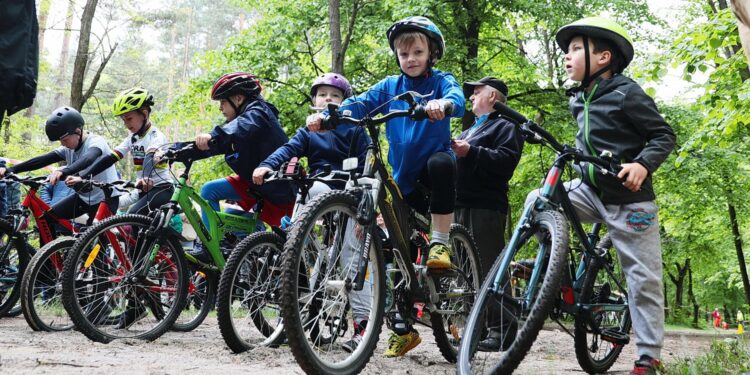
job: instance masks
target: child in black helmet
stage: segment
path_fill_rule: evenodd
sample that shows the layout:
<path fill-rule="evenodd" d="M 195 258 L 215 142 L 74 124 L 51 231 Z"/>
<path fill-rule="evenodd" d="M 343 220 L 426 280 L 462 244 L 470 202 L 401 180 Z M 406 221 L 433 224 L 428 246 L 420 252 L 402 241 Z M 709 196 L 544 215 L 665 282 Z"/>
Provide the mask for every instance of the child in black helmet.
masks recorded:
<path fill-rule="evenodd" d="M 62 161 L 66 162 L 66 166 L 51 173 L 49 179 L 50 184 L 54 184 L 63 179 L 68 186 L 73 186 L 81 180 L 80 176 L 97 181 L 106 182 L 113 182 L 117 180 L 117 173 L 113 165 L 94 176 L 88 171 L 95 161 L 111 153 L 109 146 L 103 137 L 83 131 L 84 120 L 80 113 L 71 107 L 62 107 L 53 111 L 46 122 L 45 131 L 50 141 L 60 141 L 62 146 L 48 153 L 33 158 L 9 168 L 0 167 L 0 177 L 4 176 L 6 172 L 17 173 L 36 170 L 51 164 Z M 84 214 L 89 214 L 89 225 L 93 220 L 99 204 L 105 197 L 103 191 L 97 187 L 87 191 L 80 191 L 63 199 L 51 207 L 52 213 L 61 218 L 71 219 Z M 108 202 L 111 212 L 116 212 L 118 205 L 118 197 L 113 195 Z"/>
<path fill-rule="evenodd" d="M 654 102 L 637 83 L 621 74 L 633 59 L 634 51 L 632 42 L 626 31 L 616 23 L 600 17 L 592 17 L 579 20 L 561 28 L 556 35 L 557 44 L 566 53 L 564 61 L 566 72 L 571 80 L 582 83 L 571 92 L 570 108 L 579 125 L 576 141 L 577 147 L 588 155 L 598 156 L 605 150 L 613 153 L 615 160 L 621 161 L 622 169 L 617 178 L 604 175 L 591 165 L 581 164 L 582 182 L 577 180 L 565 184 L 569 196 L 582 222 L 605 222 L 619 257 L 629 288 L 628 300 L 637 350 L 639 357 L 631 373 L 637 375 L 654 374 L 661 366 L 659 360 L 663 343 L 664 301 L 662 282 L 662 264 L 658 214 L 652 182 L 652 175 L 673 149 L 675 144 L 675 134 L 659 113 Z M 539 192 L 533 191 L 527 199 L 527 204 L 535 200 Z"/>

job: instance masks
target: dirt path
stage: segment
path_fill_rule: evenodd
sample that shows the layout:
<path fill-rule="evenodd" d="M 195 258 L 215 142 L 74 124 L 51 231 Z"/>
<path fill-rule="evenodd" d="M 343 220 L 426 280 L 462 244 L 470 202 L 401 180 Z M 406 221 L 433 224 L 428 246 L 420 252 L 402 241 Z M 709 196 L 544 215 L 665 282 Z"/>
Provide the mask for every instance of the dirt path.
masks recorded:
<path fill-rule="evenodd" d="M 277 349 L 261 348 L 239 355 L 232 354 L 226 347 L 219 332 L 215 319 L 210 318 L 193 333 L 169 333 L 154 342 L 118 341 L 106 345 L 92 342 L 77 332 L 47 333 L 32 332 L 22 317 L 0 319 L 0 374 L 39 373 L 130 373 L 149 374 L 197 372 L 229 374 L 240 373 L 256 375 L 265 374 L 302 374 L 290 352 L 284 347 Z M 404 357 L 397 359 L 385 359 L 381 354 L 386 345 L 386 334 L 382 334 L 376 354 L 362 373 L 395 375 L 402 374 L 455 374 L 454 366 L 445 362 L 435 346 L 429 331 L 422 330 L 423 343 Z M 572 338 L 557 330 L 547 330 L 540 333 L 539 338 L 517 372 L 521 374 L 584 374 L 576 363 Z M 680 358 L 696 356 L 706 351 L 713 336 L 681 333 L 669 333 L 666 339 L 663 358 L 667 362 Z M 625 374 L 631 369 L 635 346 L 630 344 L 610 373 Z"/>

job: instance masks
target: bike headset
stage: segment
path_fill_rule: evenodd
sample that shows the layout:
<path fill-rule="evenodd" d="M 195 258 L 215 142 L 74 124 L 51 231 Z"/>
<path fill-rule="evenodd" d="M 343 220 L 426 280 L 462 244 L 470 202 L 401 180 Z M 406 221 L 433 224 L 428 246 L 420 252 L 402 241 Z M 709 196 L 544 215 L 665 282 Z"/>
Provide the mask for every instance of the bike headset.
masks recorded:
<path fill-rule="evenodd" d="M 129 112 L 139 110 L 144 117 L 140 128 L 131 136 L 131 143 L 135 143 L 139 137 L 143 137 L 146 132 L 150 127 L 149 117 L 150 119 L 151 108 L 154 104 L 153 96 L 146 89 L 135 87 L 120 93 L 115 99 L 113 105 L 113 115 L 117 117 Z M 148 107 L 148 114 L 143 112 L 144 107 Z"/>
<path fill-rule="evenodd" d="M 85 123 L 85 122 L 81 114 L 75 109 L 71 107 L 61 107 L 56 109 L 49 115 L 45 125 L 45 132 L 50 142 L 58 141 L 67 136 L 75 133 L 77 129 L 82 129 Z M 75 149 L 76 150 L 82 145 L 83 131 L 82 131 Z"/>
<path fill-rule="evenodd" d="M 576 21 L 560 28 L 556 34 L 556 41 L 561 50 L 567 54 L 571 40 L 577 36 L 582 36 L 585 58 L 585 75 L 580 85 L 569 90 L 568 93 L 573 95 L 577 92 L 586 88 L 600 76 L 608 70 L 612 69 L 615 74 L 621 73 L 630 63 L 634 56 L 634 50 L 632 40 L 625 29 L 617 23 L 608 19 L 601 17 L 588 17 Z M 611 57 L 610 63 L 593 74 L 589 74 L 590 67 L 589 44 L 590 38 L 595 38 L 610 43 L 616 50 L 611 53 L 618 53 L 622 58 L 622 63 L 617 66 L 613 66 Z"/>
<path fill-rule="evenodd" d="M 211 90 L 211 100 L 227 100 L 235 112 L 236 116 L 239 116 L 242 110 L 251 102 L 260 97 L 262 87 L 259 80 L 254 74 L 246 72 L 236 72 L 223 75 L 216 81 Z M 245 96 L 243 101 L 238 107 L 229 97 L 238 94 Z"/>
<path fill-rule="evenodd" d="M 443 35 L 439 29 L 431 20 L 426 17 L 420 16 L 411 16 L 396 22 L 390 26 L 386 33 L 390 48 L 396 56 L 396 63 L 403 74 L 407 74 L 401 70 L 395 43 L 397 36 L 405 32 L 415 31 L 424 34 L 428 39 L 428 47 L 430 52 L 430 56 L 428 60 L 428 71 L 434 66 L 438 59 L 442 58 L 445 50 L 445 43 Z"/>

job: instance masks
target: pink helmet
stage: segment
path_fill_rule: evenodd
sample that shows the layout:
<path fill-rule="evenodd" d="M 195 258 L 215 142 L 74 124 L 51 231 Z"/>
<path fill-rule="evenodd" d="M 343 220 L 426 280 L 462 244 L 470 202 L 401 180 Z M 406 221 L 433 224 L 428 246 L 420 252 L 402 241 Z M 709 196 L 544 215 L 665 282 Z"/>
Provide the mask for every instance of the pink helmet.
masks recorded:
<path fill-rule="evenodd" d="M 219 78 L 213 86 L 211 92 L 211 98 L 214 100 L 227 99 L 229 96 L 237 94 L 242 94 L 251 99 L 257 97 L 260 93 L 262 89 L 260 82 L 255 75 L 245 72 L 236 72 L 232 73 L 226 74 Z"/>
<path fill-rule="evenodd" d="M 334 73 L 325 73 L 315 79 L 311 87 L 311 96 L 315 97 L 317 90 L 319 86 L 331 86 L 339 89 L 342 91 L 344 98 L 351 97 L 353 93 L 352 88 L 348 80 L 342 75 Z"/>

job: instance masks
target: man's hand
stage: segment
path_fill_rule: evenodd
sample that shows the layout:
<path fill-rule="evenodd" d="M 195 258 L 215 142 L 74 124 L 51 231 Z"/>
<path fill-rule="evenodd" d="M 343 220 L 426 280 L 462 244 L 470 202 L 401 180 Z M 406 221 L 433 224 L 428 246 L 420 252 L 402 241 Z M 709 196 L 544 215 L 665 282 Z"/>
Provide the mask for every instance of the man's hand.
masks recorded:
<path fill-rule="evenodd" d="M 321 129 L 322 121 L 323 117 L 324 118 L 323 114 L 319 113 L 315 113 L 310 115 L 309 115 L 306 120 L 306 125 L 309 131 L 313 132 L 317 132 L 326 131 L 323 129 Z"/>
<path fill-rule="evenodd" d="M 3 167 L 0 167 L 0 177 L 4 177 L 7 171 L 7 168 Z"/>
<path fill-rule="evenodd" d="M 258 167 L 253 171 L 252 178 L 253 183 L 257 185 L 262 185 L 264 181 L 264 177 L 267 173 L 272 172 L 272 169 L 271 169 L 267 167 Z"/>
<path fill-rule="evenodd" d="M 457 157 L 465 157 L 468 153 L 470 149 L 470 145 L 467 141 L 463 140 L 457 140 L 453 139 L 452 141 L 451 139 L 451 146 L 453 150 Z"/>
<path fill-rule="evenodd" d="M 57 170 L 56 170 L 49 175 L 48 180 L 51 185 L 54 185 L 59 181 L 63 174 L 61 171 Z"/>
<path fill-rule="evenodd" d="M 437 121 L 442 120 L 445 116 L 444 110 L 445 104 L 444 106 L 445 101 L 440 99 L 434 99 L 429 101 L 425 107 L 425 110 L 428 116 L 429 120 L 433 121 Z"/>
<path fill-rule="evenodd" d="M 65 179 L 65 183 L 68 187 L 72 187 L 78 184 L 83 180 L 81 177 L 77 176 L 69 176 Z"/>
<path fill-rule="evenodd" d="M 147 192 L 153 188 L 154 184 L 152 179 L 147 177 L 143 177 L 145 178 L 138 179 L 135 184 L 136 188 L 140 189 L 144 192 Z"/>
<path fill-rule="evenodd" d="M 209 145 L 208 144 L 212 137 L 210 134 L 203 133 L 198 135 L 195 139 L 195 143 L 199 150 L 200 150 L 204 151 L 209 149 Z"/>
<path fill-rule="evenodd" d="M 622 168 L 617 177 L 621 179 L 626 178 L 622 185 L 631 191 L 634 192 L 640 191 L 642 183 L 644 182 L 648 175 L 648 170 L 641 164 L 636 162 L 634 163 L 630 163 L 622 164 Z"/>

